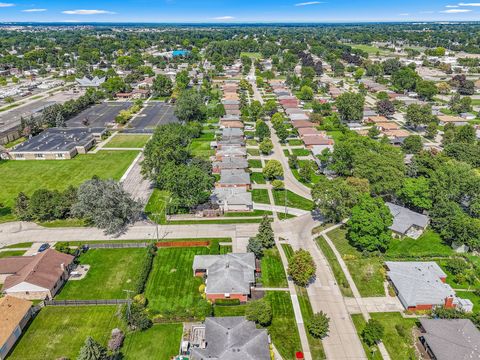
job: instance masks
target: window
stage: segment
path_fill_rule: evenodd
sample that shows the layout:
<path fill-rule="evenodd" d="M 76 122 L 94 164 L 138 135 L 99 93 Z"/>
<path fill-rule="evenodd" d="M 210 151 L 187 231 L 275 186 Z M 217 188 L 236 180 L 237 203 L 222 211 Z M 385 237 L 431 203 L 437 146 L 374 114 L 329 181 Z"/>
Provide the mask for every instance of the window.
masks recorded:
<path fill-rule="evenodd" d="M 22 154 L 15 154 L 15 158 L 20 159 L 20 158 L 24 158 L 24 155 Z"/>
<path fill-rule="evenodd" d="M 44 154 L 35 154 L 35 158 L 44 158 Z"/>
<path fill-rule="evenodd" d="M 56 156 L 58 158 L 64 158 L 64 154 L 62 153 L 57 153 Z"/>

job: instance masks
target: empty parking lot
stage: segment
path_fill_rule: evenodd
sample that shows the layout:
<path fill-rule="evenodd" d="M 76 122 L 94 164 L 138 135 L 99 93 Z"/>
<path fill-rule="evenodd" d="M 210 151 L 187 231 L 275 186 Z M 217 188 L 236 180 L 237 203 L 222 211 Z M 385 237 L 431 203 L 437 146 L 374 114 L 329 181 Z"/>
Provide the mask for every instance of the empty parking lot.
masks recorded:
<path fill-rule="evenodd" d="M 88 108 L 73 118 L 67 121 L 67 127 L 81 127 L 85 126 L 94 127 L 104 127 L 115 122 L 115 118 L 120 111 L 128 108 L 133 104 L 130 102 L 103 102 L 105 103 L 98 104 Z M 87 120 L 89 124 L 85 125 L 85 120 Z"/>
<path fill-rule="evenodd" d="M 127 132 L 140 131 L 152 131 L 156 126 L 164 124 L 179 121 L 174 114 L 174 106 L 161 102 L 148 102 L 145 106 L 141 113 L 134 119 L 130 123 Z"/>

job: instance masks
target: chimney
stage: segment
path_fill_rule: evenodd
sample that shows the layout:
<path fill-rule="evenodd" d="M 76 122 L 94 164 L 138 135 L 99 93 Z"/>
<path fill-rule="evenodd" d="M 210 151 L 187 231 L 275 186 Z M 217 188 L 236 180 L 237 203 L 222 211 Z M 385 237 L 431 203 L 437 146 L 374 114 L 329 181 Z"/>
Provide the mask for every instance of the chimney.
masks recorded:
<path fill-rule="evenodd" d="M 453 308 L 456 306 L 453 303 L 454 299 L 451 295 L 450 297 L 445 298 L 445 303 L 444 307 L 447 308 Z"/>

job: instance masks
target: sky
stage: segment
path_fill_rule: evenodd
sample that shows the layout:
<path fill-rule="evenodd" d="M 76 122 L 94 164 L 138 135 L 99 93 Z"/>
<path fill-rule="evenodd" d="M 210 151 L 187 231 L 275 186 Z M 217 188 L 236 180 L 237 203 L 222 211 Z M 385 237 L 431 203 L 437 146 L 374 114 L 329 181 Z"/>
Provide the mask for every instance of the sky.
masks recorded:
<path fill-rule="evenodd" d="M 69 0 L 65 1 L 53 0 L 4 0 L 0 4 L 0 21 L 5 22 L 159 22 L 235 23 L 256 22 L 330 22 L 409 21 L 480 21 L 480 2 L 459 2 L 440 0 L 329 0 L 322 1 L 298 0 L 160 0 Z"/>

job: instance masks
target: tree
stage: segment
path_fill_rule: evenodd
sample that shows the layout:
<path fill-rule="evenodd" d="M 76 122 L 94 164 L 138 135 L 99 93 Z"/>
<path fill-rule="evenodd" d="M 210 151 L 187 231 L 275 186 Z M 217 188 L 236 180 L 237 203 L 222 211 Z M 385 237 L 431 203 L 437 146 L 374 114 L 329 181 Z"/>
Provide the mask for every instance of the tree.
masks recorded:
<path fill-rule="evenodd" d="M 157 75 L 153 82 L 152 88 L 155 95 L 163 97 L 166 97 L 171 95 L 173 90 L 173 84 L 169 77 L 165 76 L 167 75 L 160 74 L 158 75 Z"/>
<path fill-rule="evenodd" d="M 20 192 L 17 197 L 15 201 L 14 213 L 18 219 L 23 221 L 27 221 L 31 219 L 31 215 L 29 211 L 29 200 L 30 200 L 28 196 L 22 192 Z"/>
<path fill-rule="evenodd" d="M 357 68 L 353 74 L 353 76 L 357 81 L 361 79 L 365 73 L 365 70 L 362 68 Z"/>
<path fill-rule="evenodd" d="M 417 127 L 422 125 L 426 125 L 436 120 L 436 116 L 432 115 L 432 111 L 431 106 L 427 104 L 426 105 L 414 104 L 411 104 L 407 107 L 405 119 L 406 119 L 406 125 L 409 126 Z"/>
<path fill-rule="evenodd" d="M 256 237 L 261 241 L 263 247 L 266 248 L 270 248 L 274 246 L 275 244 L 274 234 L 273 230 L 271 226 L 271 220 L 266 214 L 262 219 L 261 224 L 260 222 L 258 233 Z"/>
<path fill-rule="evenodd" d="M 378 127 L 375 125 L 374 125 L 370 127 L 368 131 L 368 136 L 373 139 L 375 139 L 380 135 L 380 131 Z"/>
<path fill-rule="evenodd" d="M 473 144 L 477 141 L 476 132 L 475 128 L 470 124 L 466 124 L 456 129 L 455 134 L 454 141 L 457 142 L 469 144 Z"/>
<path fill-rule="evenodd" d="M 374 198 L 369 195 L 362 195 L 357 205 L 352 208 L 351 216 L 347 223 L 348 230 L 347 237 L 350 243 L 361 251 L 385 251 L 388 247 L 391 237 L 391 231 L 389 228 L 393 223 L 393 218 L 389 209 L 381 198 Z"/>
<path fill-rule="evenodd" d="M 271 306 L 269 302 L 263 298 L 259 300 L 251 301 L 247 303 L 247 306 L 245 312 L 246 319 L 250 321 L 253 321 L 263 326 L 267 326 L 271 324 L 273 314 Z"/>
<path fill-rule="evenodd" d="M 306 85 L 303 85 L 300 91 L 299 97 L 301 100 L 308 101 L 313 99 L 314 95 L 314 93 L 311 87 Z"/>
<path fill-rule="evenodd" d="M 329 323 L 330 319 L 328 318 L 326 314 L 321 311 L 319 313 L 315 313 L 309 320 L 306 325 L 309 332 L 314 338 L 321 339 L 327 336 L 329 331 Z"/>
<path fill-rule="evenodd" d="M 438 89 L 434 82 L 432 81 L 423 80 L 419 80 L 416 85 L 416 91 L 420 97 L 426 100 L 432 100 L 434 96 L 438 94 Z"/>
<path fill-rule="evenodd" d="M 147 329 L 152 326 L 152 322 L 148 316 L 147 311 L 146 313 L 145 305 L 137 301 L 133 301 L 129 306 L 125 305 L 122 312 L 123 318 L 129 327 L 133 329 L 142 331 Z"/>
<path fill-rule="evenodd" d="M 342 120 L 347 121 L 361 121 L 363 117 L 363 111 L 365 99 L 361 94 L 357 94 L 352 92 L 345 92 L 339 96 L 336 100 L 336 105 L 339 112 Z"/>
<path fill-rule="evenodd" d="M 299 286 L 306 287 L 310 281 L 315 274 L 316 270 L 316 266 L 314 262 L 312 257 L 308 251 L 303 249 L 298 249 L 300 250 L 295 251 L 293 255 L 289 261 L 287 273 L 291 276 L 294 282 Z"/>
<path fill-rule="evenodd" d="M 135 200 L 123 189 L 122 185 L 112 180 L 103 180 L 96 177 L 86 181 L 78 188 L 77 201 L 73 206 L 72 212 L 75 217 L 82 218 L 92 222 L 97 227 L 103 229 L 108 234 L 117 234 L 123 231 L 130 224 L 134 223 L 139 217 L 143 207 L 140 203 Z"/>
<path fill-rule="evenodd" d="M 56 122 L 55 126 L 58 128 L 66 127 L 65 120 L 65 119 L 61 112 L 58 112 L 57 116 L 56 117 Z"/>
<path fill-rule="evenodd" d="M 431 209 L 432 205 L 432 198 L 429 185 L 428 179 L 422 176 L 415 178 L 405 178 L 402 188 L 398 191 L 398 195 L 401 200 L 407 205 L 415 208 L 419 210 L 427 210 Z"/>
<path fill-rule="evenodd" d="M 97 342 L 91 337 L 89 336 L 80 350 L 77 360 L 104 360 L 108 359 L 107 352 L 106 348 L 101 345 Z"/>
<path fill-rule="evenodd" d="M 266 155 L 270 154 L 273 149 L 273 144 L 271 140 L 267 138 L 265 138 L 259 145 L 259 149 L 261 153 Z"/>
<path fill-rule="evenodd" d="M 175 79 L 177 88 L 181 90 L 183 90 L 187 88 L 190 82 L 190 80 L 187 69 L 182 71 L 178 72 Z"/>
<path fill-rule="evenodd" d="M 254 253 L 256 258 L 259 259 L 263 257 L 263 245 L 261 240 L 257 237 L 250 237 L 247 246 L 247 252 L 251 252 Z"/>
<path fill-rule="evenodd" d="M 115 76 L 116 77 L 111 77 L 106 80 L 101 86 L 109 97 L 113 97 L 116 93 L 123 92 L 124 92 L 130 89 L 130 88 L 121 77 Z"/>
<path fill-rule="evenodd" d="M 277 109 L 277 105 L 274 99 L 270 99 L 266 101 L 263 107 L 263 109 L 264 113 L 270 116 L 272 116 L 276 113 Z"/>
<path fill-rule="evenodd" d="M 392 74 L 392 83 L 398 90 L 403 91 L 411 91 L 415 89 L 417 81 L 419 81 L 420 78 L 416 71 L 411 68 L 407 66 L 402 68 L 398 70 Z"/>
<path fill-rule="evenodd" d="M 402 148 L 405 153 L 410 154 L 416 154 L 420 152 L 422 150 L 423 146 L 421 136 L 417 135 L 409 135 L 409 136 L 405 138 L 403 143 L 402 144 Z"/>
<path fill-rule="evenodd" d="M 279 139 L 279 141 L 284 144 L 289 135 L 289 132 L 286 127 L 284 123 L 280 124 L 276 127 L 275 128 L 276 134 Z"/>
<path fill-rule="evenodd" d="M 443 81 L 444 82 L 441 82 L 436 85 L 439 93 L 442 94 L 449 94 L 451 92 L 451 88 L 449 84 L 447 82 Z"/>
<path fill-rule="evenodd" d="M 460 94 L 456 93 L 451 98 L 449 102 L 449 109 L 453 112 L 457 113 L 458 114 L 472 111 L 472 100 L 471 98 L 467 96 L 463 97 L 460 96 Z"/>
<path fill-rule="evenodd" d="M 395 109 L 394 105 L 391 101 L 387 100 L 379 100 L 376 104 L 377 111 L 379 115 L 387 117 L 391 116 L 395 113 Z"/>
<path fill-rule="evenodd" d="M 426 131 L 425 137 L 429 139 L 434 139 L 436 136 L 438 132 L 438 126 L 436 122 L 433 121 L 427 124 Z"/>
<path fill-rule="evenodd" d="M 312 177 L 314 173 L 313 165 L 311 161 L 307 161 L 299 163 L 299 167 L 298 174 L 301 179 L 306 182 L 311 182 Z"/>
<path fill-rule="evenodd" d="M 271 184 L 274 190 L 279 190 L 284 189 L 284 182 L 280 180 L 276 179 L 271 182 Z"/>
<path fill-rule="evenodd" d="M 384 72 L 387 75 L 391 75 L 397 71 L 402 67 L 402 64 L 399 59 L 395 58 L 391 58 L 389 59 L 388 59 L 382 63 Z"/>
<path fill-rule="evenodd" d="M 365 327 L 362 332 L 362 337 L 366 344 L 370 346 L 374 345 L 381 340 L 384 334 L 384 328 L 382 324 L 378 321 L 374 319 L 370 319 L 367 323 Z"/>
<path fill-rule="evenodd" d="M 174 112 L 178 119 L 182 121 L 200 121 L 204 120 L 206 112 L 202 97 L 200 93 L 194 89 L 188 89 L 181 92 L 175 104 Z"/>
<path fill-rule="evenodd" d="M 263 175 L 269 179 L 271 179 L 278 178 L 283 176 L 283 168 L 281 163 L 277 160 L 269 160 L 265 166 L 263 170 Z"/>
<path fill-rule="evenodd" d="M 265 138 L 269 138 L 271 134 L 270 133 L 270 129 L 266 123 L 262 120 L 260 120 L 260 119 L 256 121 L 256 129 L 255 134 L 258 138 L 260 142 L 264 140 Z"/>

